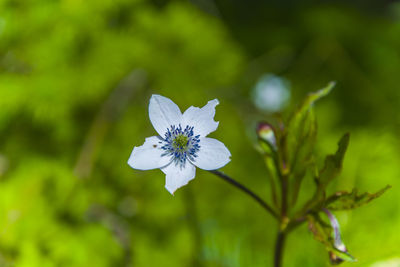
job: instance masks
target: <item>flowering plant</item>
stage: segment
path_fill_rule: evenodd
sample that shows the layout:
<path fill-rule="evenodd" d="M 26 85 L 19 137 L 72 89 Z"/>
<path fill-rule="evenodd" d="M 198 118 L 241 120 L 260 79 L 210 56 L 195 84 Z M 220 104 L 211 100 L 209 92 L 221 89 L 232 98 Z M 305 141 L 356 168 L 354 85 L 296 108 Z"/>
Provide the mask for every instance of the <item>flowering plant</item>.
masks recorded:
<path fill-rule="evenodd" d="M 287 120 L 281 121 L 275 126 L 266 122 L 259 123 L 257 130 L 259 144 L 258 148 L 264 158 L 271 183 L 272 204 L 268 203 L 252 191 L 229 176 L 217 170 L 229 162 L 231 154 L 224 144 L 219 141 L 205 136 L 217 129 L 218 123 L 213 120 L 218 100 L 209 101 L 203 108 L 190 107 L 182 114 L 177 106 L 170 99 L 157 95 L 151 97 L 149 108 L 149 115 L 153 126 L 159 135 L 147 138 L 142 146 L 134 148 L 128 162 L 132 168 L 143 170 L 159 168 L 166 174 L 166 189 L 172 194 L 195 177 L 195 167 L 207 170 L 239 189 L 251 197 L 278 221 L 278 228 L 275 246 L 274 266 L 281 266 L 283 250 L 286 236 L 295 229 L 304 223 L 308 223 L 308 227 L 314 238 L 325 246 L 332 264 L 338 264 L 344 261 L 352 261 L 356 260 L 348 251 L 341 238 L 339 223 L 332 211 L 353 209 L 361 206 L 380 196 L 389 189 L 389 185 L 374 194 L 367 193 L 359 194 L 356 188 L 352 192 L 340 191 L 328 196 L 327 187 L 332 181 L 337 178 L 341 171 L 345 154 L 349 143 L 349 134 L 345 134 L 339 141 L 337 151 L 333 154 L 326 157 L 322 169 L 317 166 L 317 158 L 314 152 L 317 132 L 317 125 L 313 107 L 314 103 L 319 99 L 325 96 L 332 90 L 334 83 L 330 83 L 327 87 L 308 95 L 302 103 Z M 307 176 L 311 176 L 316 185 L 315 193 L 299 208 L 295 207 L 303 180 Z"/>

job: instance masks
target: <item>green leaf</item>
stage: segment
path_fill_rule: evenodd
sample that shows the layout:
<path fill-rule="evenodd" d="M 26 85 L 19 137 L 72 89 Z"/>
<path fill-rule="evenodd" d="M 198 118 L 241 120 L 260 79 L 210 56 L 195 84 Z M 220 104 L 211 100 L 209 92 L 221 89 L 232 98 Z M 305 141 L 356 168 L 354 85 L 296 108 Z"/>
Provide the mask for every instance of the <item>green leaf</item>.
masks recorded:
<path fill-rule="evenodd" d="M 334 84 L 332 81 L 328 86 L 318 91 L 309 94 L 298 108 L 291 116 L 288 121 L 286 132 L 286 150 L 288 162 L 292 166 L 293 162 L 296 158 L 297 151 L 304 143 L 308 137 L 314 137 L 316 129 L 316 123 L 314 114 L 311 112 L 314 102 L 326 95 L 332 90 Z"/>
<path fill-rule="evenodd" d="M 317 210 L 323 207 L 326 196 L 326 186 L 341 172 L 344 156 L 346 151 L 349 143 L 349 135 L 347 132 L 340 140 L 338 143 L 338 148 L 335 154 L 326 156 L 324 167 L 318 173 L 318 169 L 315 173 L 315 181 L 317 185 L 316 191 L 312 199 L 304 206 L 303 211 L 310 209 L 311 210 Z"/>
<path fill-rule="evenodd" d="M 375 193 L 370 193 L 366 192 L 362 194 L 358 195 L 358 192 L 356 188 L 351 191 L 353 192 L 347 192 L 343 191 L 337 192 L 333 195 L 328 198 L 326 202 L 326 207 L 331 210 L 345 210 L 354 209 L 366 204 L 375 199 L 379 197 L 389 189 L 392 187 L 388 185 L 382 189 Z"/>
<path fill-rule="evenodd" d="M 324 166 L 321 171 L 316 170 L 314 173 L 315 181 L 317 185 L 317 188 L 313 198 L 306 203 L 302 210 L 303 213 L 307 210 L 318 210 L 324 206 L 326 195 L 326 186 L 341 172 L 344 156 L 346 151 L 349 143 L 349 135 L 347 132 L 340 140 L 338 143 L 338 148 L 335 154 L 329 155 L 326 157 Z"/>
<path fill-rule="evenodd" d="M 295 181 L 291 185 L 291 200 L 293 206 L 296 203 L 302 180 L 304 179 L 307 171 L 314 162 L 312 157 L 317 135 L 317 125 L 315 115 L 312 108 L 315 101 L 327 95 L 332 89 L 335 83 L 331 82 L 328 86 L 316 92 L 310 93 L 289 119 L 285 134 L 285 138 L 284 159 L 287 167 L 292 175 L 291 179 Z"/>
<path fill-rule="evenodd" d="M 329 251 L 329 255 L 330 261 L 332 265 L 337 265 L 343 262 L 344 261 L 353 262 L 357 261 L 354 257 L 347 252 L 345 251 L 341 251 L 337 249 L 332 250 L 334 251 Z"/>
<path fill-rule="evenodd" d="M 293 113 L 290 119 L 289 118 L 290 123 L 294 123 L 294 126 L 300 124 L 303 119 L 307 114 L 310 109 L 316 101 L 325 96 L 328 95 L 335 85 L 335 82 L 330 82 L 326 87 L 315 92 L 309 93 L 302 103 L 298 108 L 294 114 Z"/>
<path fill-rule="evenodd" d="M 338 144 L 338 148 L 335 154 L 331 155 L 328 155 L 325 160 L 325 163 L 323 168 L 320 172 L 319 177 L 316 178 L 318 184 L 322 184 L 324 187 L 332 181 L 340 172 L 341 171 L 344 157 L 346 151 L 349 143 L 349 139 L 350 137 L 349 133 L 346 133 L 340 140 Z"/>
<path fill-rule="evenodd" d="M 324 245 L 326 249 L 329 253 L 329 257 L 332 264 L 339 264 L 344 261 L 354 262 L 356 260 L 353 256 L 349 254 L 346 247 L 341 239 L 340 228 L 338 222 L 333 214 L 326 209 L 323 210 L 329 218 L 330 224 L 323 221 L 318 213 L 309 214 L 307 217 L 309 230 L 313 233 L 314 239 L 320 242 Z"/>
<path fill-rule="evenodd" d="M 302 182 L 307 173 L 307 171 L 314 168 L 315 162 L 313 155 L 317 134 L 317 125 L 314 113 L 311 108 L 309 112 L 308 118 L 305 122 L 304 129 L 306 129 L 302 139 L 302 144 L 298 148 L 296 152 L 295 159 L 292 164 L 292 178 L 293 182 L 290 183 L 291 189 L 291 202 L 293 206 L 296 204 L 301 185 Z"/>
<path fill-rule="evenodd" d="M 308 223 L 308 227 L 314 237 L 314 239 L 320 242 L 326 246 L 327 248 L 331 248 L 332 244 L 332 240 L 331 233 L 332 229 L 329 225 L 322 221 L 318 214 L 311 214 L 307 216 Z"/>

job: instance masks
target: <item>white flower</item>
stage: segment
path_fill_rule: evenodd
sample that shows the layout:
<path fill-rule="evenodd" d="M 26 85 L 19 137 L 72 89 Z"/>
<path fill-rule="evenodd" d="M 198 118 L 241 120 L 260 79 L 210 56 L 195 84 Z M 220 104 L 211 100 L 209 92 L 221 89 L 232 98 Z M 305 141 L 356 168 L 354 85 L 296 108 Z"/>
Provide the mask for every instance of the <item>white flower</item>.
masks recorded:
<path fill-rule="evenodd" d="M 214 121 L 215 107 L 219 103 L 217 99 L 211 100 L 202 108 L 195 107 L 191 106 L 182 114 L 179 108 L 174 102 L 167 98 L 159 95 L 152 95 L 149 106 L 149 115 L 151 123 L 159 135 L 146 138 L 144 144 L 138 147 L 134 147 L 130 157 L 128 163 L 132 168 L 142 170 L 147 170 L 159 168 L 166 174 L 166 181 L 165 188 L 172 194 L 179 188 L 185 185 L 195 177 L 195 166 L 205 170 L 213 170 L 218 169 L 226 165 L 230 160 L 230 153 L 223 143 L 215 139 L 205 137 L 210 133 L 216 130 L 219 123 Z"/>

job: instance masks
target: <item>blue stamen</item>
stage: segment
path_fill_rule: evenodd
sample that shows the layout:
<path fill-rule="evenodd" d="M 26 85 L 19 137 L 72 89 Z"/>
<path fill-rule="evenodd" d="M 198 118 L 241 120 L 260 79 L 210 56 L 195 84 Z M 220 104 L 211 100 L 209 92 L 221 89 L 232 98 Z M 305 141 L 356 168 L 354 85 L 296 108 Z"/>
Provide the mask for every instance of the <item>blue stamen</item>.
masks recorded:
<path fill-rule="evenodd" d="M 193 129 L 195 128 L 192 126 L 186 126 L 183 131 L 180 123 L 178 126 L 172 125 L 168 128 L 166 132 L 163 141 L 159 144 L 163 144 L 160 148 L 166 151 L 161 156 L 172 156 L 176 166 L 179 164 L 181 168 L 185 165 L 187 159 L 191 161 L 194 161 L 200 148 L 200 135 L 194 136 Z"/>

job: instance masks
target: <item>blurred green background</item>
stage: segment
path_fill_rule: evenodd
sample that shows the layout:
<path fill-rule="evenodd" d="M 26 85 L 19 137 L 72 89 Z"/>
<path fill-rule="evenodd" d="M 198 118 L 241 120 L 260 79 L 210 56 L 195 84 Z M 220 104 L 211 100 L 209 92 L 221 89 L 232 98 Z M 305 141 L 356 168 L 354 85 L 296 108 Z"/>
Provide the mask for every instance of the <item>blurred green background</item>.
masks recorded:
<path fill-rule="evenodd" d="M 338 212 L 344 242 L 358 261 L 344 266 L 400 266 L 400 154 L 398 137 L 400 133 L 400 4 L 393 1 L 234 1 L 212 0 L 173 1 L 165 0 L 2 0 L 0 4 L 0 266 L 243 266 L 271 266 L 277 223 L 248 197 L 211 174 L 198 169 L 194 180 L 171 196 L 164 188 L 164 174 L 159 170 L 143 172 L 131 169 L 126 163 L 133 147 L 141 145 L 146 137 L 155 133 L 148 118 L 148 101 L 153 92 L 169 97 L 184 110 L 190 106 L 204 106 L 210 99 L 219 98 L 216 120 L 220 122 L 219 129 L 211 135 L 225 143 L 232 153 L 232 160 L 223 170 L 270 201 L 271 197 L 262 158 L 255 149 L 255 125 L 259 119 L 272 119 L 272 111 L 283 110 L 282 91 L 287 92 L 285 114 L 309 92 L 325 86 L 331 79 L 338 82 L 332 94 L 317 103 L 316 110 L 319 124 L 318 155 L 335 152 L 337 139 L 345 132 L 351 132 L 351 140 L 342 175 L 329 190 L 351 190 L 355 185 L 362 191 L 375 191 L 390 183 L 393 187 L 384 196 L 368 205 L 351 212 Z M 323 246 L 315 241 L 304 225 L 288 237 L 283 266 L 328 266 L 328 258 Z M 305 181 L 302 198 L 315 192 L 312 181 Z M 260 104 L 261 93 L 274 101 Z"/>

